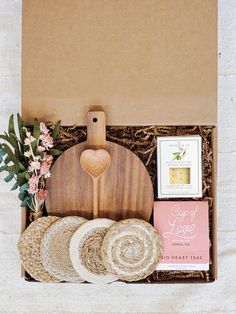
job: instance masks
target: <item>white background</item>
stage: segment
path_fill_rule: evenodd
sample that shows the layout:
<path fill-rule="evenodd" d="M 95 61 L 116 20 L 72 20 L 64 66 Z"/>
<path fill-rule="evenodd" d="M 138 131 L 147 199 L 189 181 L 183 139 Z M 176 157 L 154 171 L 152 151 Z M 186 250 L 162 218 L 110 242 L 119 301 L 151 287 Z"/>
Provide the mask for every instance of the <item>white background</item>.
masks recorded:
<path fill-rule="evenodd" d="M 120 283 L 104 286 L 88 285 L 27 283 L 20 279 L 20 263 L 16 247 L 20 229 L 20 213 L 17 193 L 9 191 L 10 186 L 3 181 L 3 174 L 0 178 L 0 313 L 105 313 L 236 313 L 236 212 L 236 70 L 236 0 L 219 0 L 219 87 L 218 116 L 219 133 L 218 210 L 218 244 L 219 266 L 219 280 L 213 284 L 177 285 L 127 285 Z M 10 114 L 19 111 L 20 101 L 20 82 L 21 26 L 21 0 L 0 0 L 0 132 L 7 129 L 7 120 Z"/>

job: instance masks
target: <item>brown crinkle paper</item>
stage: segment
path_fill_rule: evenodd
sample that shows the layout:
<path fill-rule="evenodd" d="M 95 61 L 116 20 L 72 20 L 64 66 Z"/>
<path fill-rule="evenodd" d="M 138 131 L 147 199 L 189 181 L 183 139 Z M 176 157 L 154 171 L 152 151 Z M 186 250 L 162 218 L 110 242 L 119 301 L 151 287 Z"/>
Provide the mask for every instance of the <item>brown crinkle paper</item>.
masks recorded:
<path fill-rule="evenodd" d="M 131 150 L 143 161 L 151 177 L 154 189 L 155 196 L 155 200 L 157 200 L 157 171 L 156 148 L 156 140 L 157 136 L 169 136 L 200 135 L 202 138 L 202 143 L 203 147 L 202 156 L 203 184 L 203 195 L 202 200 L 208 200 L 209 204 L 209 217 L 210 241 L 212 238 L 212 215 L 213 205 L 212 182 L 212 164 L 213 160 L 212 139 L 213 126 L 129 126 L 107 126 L 107 140 L 114 142 Z M 145 280 L 147 282 L 167 282 L 176 281 L 180 282 L 189 281 L 212 281 L 211 262 L 210 263 L 210 271 L 156 271 Z M 56 146 L 63 151 L 78 143 L 86 140 L 86 127 L 81 127 L 76 126 L 72 127 L 61 127 Z M 212 253 L 210 248 L 210 259 L 211 261 Z M 53 123 L 50 127 L 54 127 Z M 152 224 L 152 217 L 150 221 Z"/>

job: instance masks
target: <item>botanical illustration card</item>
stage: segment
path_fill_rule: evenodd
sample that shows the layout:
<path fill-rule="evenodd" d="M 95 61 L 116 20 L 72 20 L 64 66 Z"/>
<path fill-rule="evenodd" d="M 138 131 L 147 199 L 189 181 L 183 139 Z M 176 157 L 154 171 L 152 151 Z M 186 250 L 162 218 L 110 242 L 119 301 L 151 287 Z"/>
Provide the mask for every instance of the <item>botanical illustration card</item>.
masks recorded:
<path fill-rule="evenodd" d="M 173 136 L 157 137 L 157 152 L 158 174 L 158 198 L 172 198 L 187 197 L 189 198 L 202 196 L 202 179 L 201 156 L 202 152 L 201 143 L 201 137 L 197 135 L 192 136 Z"/>
<path fill-rule="evenodd" d="M 154 205 L 154 225 L 160 235 L 162 243 L 163 249 L 161 260 L 156 270 L 209 270 L 209 234 L 208 211 L 208 201 L 157 201 Z"/>

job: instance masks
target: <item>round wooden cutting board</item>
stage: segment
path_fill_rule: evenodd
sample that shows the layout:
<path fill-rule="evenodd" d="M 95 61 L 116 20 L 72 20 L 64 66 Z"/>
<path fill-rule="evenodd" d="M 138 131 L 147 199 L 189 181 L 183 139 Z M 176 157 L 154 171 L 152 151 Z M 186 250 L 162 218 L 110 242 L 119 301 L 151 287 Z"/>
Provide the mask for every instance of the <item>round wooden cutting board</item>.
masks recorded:
<path fill-rule="evenodd" d="M 149 220 L 152 212 L 154 195 L 152 183 L 148 173 L 142 161 L 133 153 L 129 150 L 119 145 L 106 140 L 106 134 L 105 113 L 101 111 L 88 112 L 87 141 L 76 145 L 65 151 L 57 160 L 52 167 L 51 171 L 52 175 L 47 182 L 47 188 L 49 192 L 46 202 L 46 207 L 48 214 L 64 216 L 71 215 L 78 215 L 89 219 L 93 218 L 93 183 L 92 179 L 81 166 L 80 161 L 80 157 L 82 152 L 87 149 L 104 149 L 108 151 L 111 156 L 111 163 L 109 168 L 100 178 L 98 184 L 98 213 L 99 217 L 119 220 L 134 217 Z"/>

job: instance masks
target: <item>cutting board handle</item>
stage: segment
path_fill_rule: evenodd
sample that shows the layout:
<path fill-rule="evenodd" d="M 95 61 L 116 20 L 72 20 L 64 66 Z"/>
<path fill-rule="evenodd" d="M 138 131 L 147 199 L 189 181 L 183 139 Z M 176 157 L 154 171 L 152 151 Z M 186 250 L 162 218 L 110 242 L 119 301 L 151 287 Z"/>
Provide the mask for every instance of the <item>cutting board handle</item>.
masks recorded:
<path fill-rule="evenodd" d="M 87 142 L 90 148 L 104 148 L 106 145 L 106 129 L 105 112 L 101 111 L 90 111 L 89 113 L 88 111 L 87 122 Z"/>

